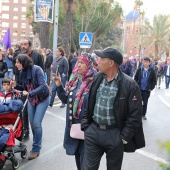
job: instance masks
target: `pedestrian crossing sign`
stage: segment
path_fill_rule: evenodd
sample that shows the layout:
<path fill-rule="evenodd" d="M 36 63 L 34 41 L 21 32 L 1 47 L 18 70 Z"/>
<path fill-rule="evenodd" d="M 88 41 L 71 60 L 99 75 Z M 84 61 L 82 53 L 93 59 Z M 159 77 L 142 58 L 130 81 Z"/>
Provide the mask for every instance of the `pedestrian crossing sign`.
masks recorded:
<path fill-rule="evenodd" d="M 80 32 L 79 37 L 79 43 L 80 47 L 85 48 L 90 48 L 92 44 L 92 40 L 93 34 L 89 32 Z"/>

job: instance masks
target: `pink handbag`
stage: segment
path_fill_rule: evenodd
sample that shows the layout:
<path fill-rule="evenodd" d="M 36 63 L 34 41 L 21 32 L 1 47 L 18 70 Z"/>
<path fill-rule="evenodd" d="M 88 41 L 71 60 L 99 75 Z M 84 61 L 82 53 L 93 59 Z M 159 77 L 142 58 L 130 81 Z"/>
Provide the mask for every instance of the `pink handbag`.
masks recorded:
<path fill-rule="evenodd" d="M 81 124 L 72 124 L 71 127 L 70 131 L 70 135 L 72 138 L 84 140 L 84 131 L 81 130 Z"/>

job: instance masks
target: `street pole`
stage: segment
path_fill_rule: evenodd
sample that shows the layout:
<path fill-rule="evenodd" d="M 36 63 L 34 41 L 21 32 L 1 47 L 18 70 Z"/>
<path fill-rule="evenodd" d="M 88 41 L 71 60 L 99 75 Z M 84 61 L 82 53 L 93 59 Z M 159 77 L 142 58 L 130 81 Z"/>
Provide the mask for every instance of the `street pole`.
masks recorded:
<path fill-rule="evenodd" d="M 53 58 L 57 57 L 56 56 L 57 43 L 58 37 L 58 21 L 59 7 L 59 0 L 55 0 L 55 9 L 54 13 L 55 11 L 54 17 L 55 15 L 54 20 L 54 26 L 53 41 Z"/>

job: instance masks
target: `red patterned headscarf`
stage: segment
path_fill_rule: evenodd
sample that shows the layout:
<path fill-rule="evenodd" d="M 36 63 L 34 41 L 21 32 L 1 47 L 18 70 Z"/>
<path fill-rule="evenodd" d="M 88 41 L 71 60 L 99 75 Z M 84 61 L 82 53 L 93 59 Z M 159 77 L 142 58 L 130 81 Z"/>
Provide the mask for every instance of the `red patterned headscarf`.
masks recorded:
<path fill-rule="evenodd" d="M 93 61 L 91 57 L 92 56 L 85 54 L 87 55 L 82 55 L 78 57 L 78 61 L 81 60 L 83 60 L 86 65 L 87 65 L 87 69 L 86 70 L 82 75 L 78 74 L 78 62 L 76 64 L 73 70 L 68 83 L 66 85 L 66 89 L 65 87 L 66 93 L 67 95 L 76 88 L 78 81 L 81 81 L 81 84 L 78 90 L 77 90 L 75 99 L 73 103 L 73 114 L 74 118 L 79 119 L 80 115 L 81 108 L 84 100 L 84 95 L 82 94 L 85 94 L 89 92 L 89 88 L 92 82 L 93 78 L 93 76 L 97 73 L 95 69 L 93 67 Z"/>

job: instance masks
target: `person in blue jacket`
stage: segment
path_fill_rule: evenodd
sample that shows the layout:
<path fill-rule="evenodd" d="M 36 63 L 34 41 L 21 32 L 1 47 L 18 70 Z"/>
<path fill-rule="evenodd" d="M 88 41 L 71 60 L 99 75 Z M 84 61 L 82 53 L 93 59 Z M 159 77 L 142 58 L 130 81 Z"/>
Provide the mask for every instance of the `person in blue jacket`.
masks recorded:
<path fill-rule="evenodd" d="M 45 83 L 44 78 L 44 74 L 42 68 L 33 64 L 33 62 L 31 58 L 24 54 L 21 54 L 16 57 L 16 64 L 17 68 L 22 72 L 20 72 L 21 80 L 21 85 L 17 85 L 16 82 L 12 81 L 11 83 L 15 89 L 21 90 L 23 91 L 23 95 L 28 95 L 28 115 L 33 135 L 33 142 L 32 149 L 28 158 L 30 160 L 34 159 L 39 156 L 41 147 L 42 139 L 42 121 L 45 113 L 49 104 L 49 88 L 47 84 Z"/>
<path fill-rule="evenodd" d="M 93 67 L 91 56 L 90 57 L 87 53 L 86 55 L 79 56 L 78 59 L 77 63 L 73 71 L 69 81 L 66 85 L 64 90 L 63 86 L 62 85 L 60 76 L 56 76 L 54 79 L 55 82 L 57 87 L 57 92 L 58 96 L 63 103 L 67 103 L 66 119 L 66 123 L 64 139 L 64 147 L 66 150 L 66 154 L 69 155 L 75 155 L 76 164 L 78 170 L 81 170 L 82 160 L 83 162 L 84 150 L 84 141 L 79 139 L 74 139 L 70 137 L 70 132 L 71 124 L 73 123 L 75 124 L 80 123 L 83 116 L 86 105 L 88 98 L 89 88 L 91 84 L 96 71 Z"/>

